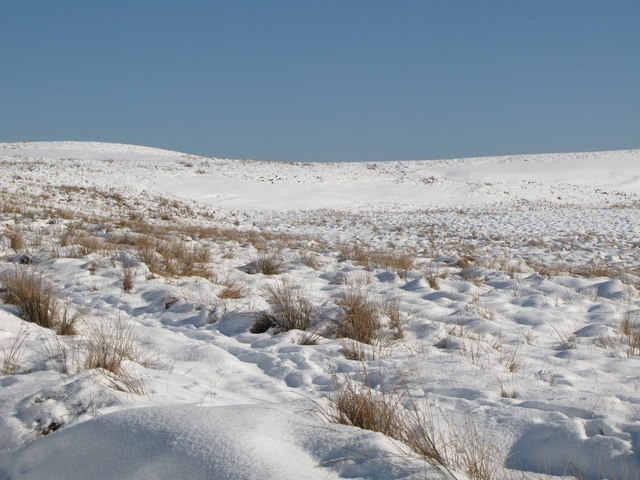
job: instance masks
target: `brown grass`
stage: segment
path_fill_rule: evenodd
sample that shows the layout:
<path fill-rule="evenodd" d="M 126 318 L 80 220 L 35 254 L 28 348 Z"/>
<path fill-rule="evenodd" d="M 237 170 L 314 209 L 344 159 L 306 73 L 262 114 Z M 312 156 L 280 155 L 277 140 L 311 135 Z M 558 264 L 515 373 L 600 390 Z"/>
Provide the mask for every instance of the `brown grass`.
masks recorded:
<path fill-rule="evenodd" d="M 367 360 L 365 345 L 359 342 L 349 339 L 341 339 L 340 343 L 342 352 L 346 359 L 350 360 L 363 361 Z"/>
<path fill-rule="evenodd" d="M 311 331 L 312 332 L 306 332 L 302 333 L 298 339 L 297 338 L 296 344 L 301 345 L 317 345 L 322 337 L 319 333 Z"/>
<path fill-rule="evenodd" d="M 142 259 L 153 274 L 164 276 L 198 276 L 206 278 L 210 276 L 209 263 L 211 259 L 211 253 L 209 249 L 198 245 L 190 245 L 185 242 L 174 237 L 163 239 L 156 239 L 151 235 L 143 234 L 135 237 L 134 241 Z"/>
<path fill-rule="evenodd" d="M 79 313 L 72 310 L 70 301 L 63 301 L 61 304 L 58 317 L 58 321 L 56 326 L 56 330 L 59 335 L 68 336 L 77 334 L 76 324 L 81 315 Z"/>
<path fill-rule="evenodd" d="M 640 355 L 640 322 L 637 312 L 632 314 L 627 307 L 624 309 L 621 325 L 622 340 L 628 347 L 627 352 L 629 356 L 635 356 Z"/>
<path fill-rule="evenodd" d="M 21 330 L 12 340 L 8 347 L 4 349 L 0 358 L 0 375 L 11 375 L 16 373 L 20 370 L 21 366 L 20 362 L 22 357 L 24 341 L 27 339 L 26 331 Z"/>
<path fill-rule="evenodd" d="M 405 319 L 400 307 L 400 300 L 396 297 L 390 299 L 386 299 L 383 304 L 383 312 L 389 319 L 389 327 L 394 331 L 393 340 L 398 340 L 404 337 L 403 324 L 405 323 Z"/>
<path fill-rule="evenodd" d="M 430 271 L 426 271 L 424 272 L 423 273 L 423 277 L 427 282 L 430 288 L 434 290 L 439 290 L 440 288 L 438 275 L 434 272 Z"/>
<path fill-rule="evenodd" d="M 77 316 L 72 315 L 68 305 L 61 298 L 49 279 L 32 268 L 25 266 L 14 266 L 0 272 L 0 282 L 4 287 L 4 301 L 18 306 L 24 319 L 46 328 L 57 329 L 60 334 L 75 334 L 74 324 Z"/>
<path fill-rule="evenodd" d="M 513 373 L 523 368 L 524 364 L 522 358 L 518 354 L 517 348 L 516 350 L 507 353 L 500 359 L 500 363 L 502 363 L 509 372 Z"/>
<path fill-rule="evenodd" d="M 370 263 L 380 268 L 383 268 L 395 271 L 402 279 L 406 279 L 407 273 L 411 270 L 415 268 L 415 254 L 407 252 L 395 251 L 378 251 L 372 254 L 371 257 Z"/>
<path fill-rule="evenodd" d="M 130 292 L 134 287 L 134 282 L 135 270 L 133 267 L 124 265 L 122 271 L 122 287 L 124 292 Z"/>
<path fill-rule="evenodd" d="M 10 248 L 14 250 L 14 251 L 18 251 L 24 249 L 26 245 L 25 239 L 23 233 L 18 229 L 11 229 L 7 231 L 10 241 Z"/>
<path fill-rule="evenodd" d="M 335 303 L 342 311 L 342 317 L 338 322 L 336 326 L 336 333 L 337 337 L 350 338 L 362 343 L 371 344 L 378 338 L 378 331 L 381 325 L 380 320 L 379 306 L 374 303 L 361 289 L 354 287 L 344 291 Z"/>
<path fill-rule="evenodd" d="M 499 450 L 493 443 L 490 435 L 481 435 L 470 417 L 462 424 L 455 423 L 443 412 L 438 411 L 442 421 L 437 421 L 433 411 L 426 405 L 421 408 L 406 386 L 399 383 L 388 390 L 383 383 L 376 392 L 367 386 L 370 385 L 368 368 L 364 365 L 358 378 L 346 378 L 339 381 L 334 374 L 334 394 L 329 400 L 329 409 L 324 415 L 329 421 L 379 432 L 401 442 L 413 452 L 419 455 L 429 464 L 437 469 L 443 479 L 452 480 L 458 478 L 452 470 L 463 471 L 471 480 L 485 480 L 525 478 L 525 476 L 514 476 L 502 467 L 503 459 Z"/>
<path fill-rule="evenodd" d="M 338 246 L 341 258 L 345 260 L 350 260 L 369 269 L 378 268 L 394 271 L 402 278 L 406 278 L 407 273 L 415 267 L 415 254 L 407 251 L 399 251 L 392 249 L 377 249 L 365 244 L 343 244 Z"/>
<path fill-rule="evenodd" d="M 218 297 L 222 299 L 236 299 L 243 298 L 248 295 L 249 289 L 246 284 L 244 284 L 242 280 L 236 276 L 228 273 L 226 276 L 222 277 L 215 275 L 211 275 L 211 281 L 218 285 L 222 285 L 226 288 L 222 292 L 218 294 Z"/>
<path fill-rule="evenodd" d="M 253 274 L 254 273 L 261 273 L 264 275 L 278 275 L 284 272 L 284 260 L 278 250 L 273 252 L 263 252 L 249 262 L 242 270 L 247 273 Z"/>
<path fill-rule="evenodd" d="M 420 455 L 430 464 L 437 468 L 443 473 L 448 472 L 445 454 L 435 435 L 434 430 L 425 415 L 419 411 L 408 390 L 399 388 L 393 388 L 389 391 L 385 390 L 384 384 L 379 391 L 375 391 L 368 387 L 369 382 L 368 369 L 363 366 L 362 378 L 356 379 L 350 377 L 338 382 L 334 375 L 335 390 L 333 395 L 330 399 L 329 410 L 326 416 L 331 422 L 353 426 L 382 433 L 407 445 L 411 450 Z M 404 407 L 407 402 L 409 408 Z"/>
<path fill-rule="evenodd" d="M 315 270 L 320 270 L 320 263 L 317 255 L 313 253 L 309 252 L 298 253 L 297 260 L 304 265 Z"/>
<path fill-rule="evenodd" d="M 110 373 L 108 377 L 111 384 L 114 388 L 128 392 L 142 394 L 144 390 L 141 380 L 135 376 L 127 365 L 128 361 L 142 364 L 146 362 L 143 351 L 134 338 L 132 328 L 119 319 L 114 322 L 104 322 L 92 324 L 86 333 L 87 340 L 84 346 L 85 354 L 82 364 L 82 368 L 87 370 L 94 369 L 101 369 Z"/>
<path fill-rule="evenodd" d="M 307 293 L 302 290 L 291 285 L 289 281 L 282 280 L 275 285 L 272 285 L 266 288 L 265 294 L 267 303 L 271 306 L 271 311 L 273 316 L 276 320 L 275 325 L 277 334 L 291 329 L 306 330 L 310 327 L 313 316 L 316 310 Z"/>
<path fill-rule="evenodd" d="M 284 272 L 284 260 L 279 252 L 271 252 L 273 253 L 264 252 L 251 262 L 255 265 L 257 272 L 266 275 L 277 275 Z"/>
<path fill-rule="evenodd" d="M 73 256 L 78 257 L 90 255 L 92 253 L 102 253 L 114 250 L 118 248 L 118 244 L 113 244 L 106 241 L 101 237 L 94 235 L 89 235 L 87 232 L 78 230 L 72 226 L 60 239 L 61 246 L 68 246 L 72 248 L 68 251 L 68 256 Z"/>
<path fill-rule="evenodd" d="M 334 412 L 332 419 L 336 423 L 355 426 L 363 429 L 380 432 L 393 438 L 398 437 L 398 432 L 401 428 L 402 420 L 398 415 L 401 408 L 399 397 L 385 392 L 376 392 L 361 382 L 353 379 L 345 379 L 336 389 L 331 405 Z"/>
<path fill-rule="evenodd" d="M 500 390 L 501 397 L 506 398 L 516 398 L 518 394 L 517 388 L 516 387 L 511 379 L 498 378 L 498 382 Z"/>

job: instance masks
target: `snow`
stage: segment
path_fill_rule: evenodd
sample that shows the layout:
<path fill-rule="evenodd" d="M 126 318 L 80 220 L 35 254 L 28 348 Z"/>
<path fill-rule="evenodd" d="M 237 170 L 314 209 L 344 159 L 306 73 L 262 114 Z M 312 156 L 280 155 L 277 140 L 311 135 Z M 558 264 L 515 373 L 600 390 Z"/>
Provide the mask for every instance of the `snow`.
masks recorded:
<path fill-rule="evenodd" d="M 371 467 L 361 467 L 354 462 L 334 468 L 318 468 L 319 464 L 340 460 L 342 438 L 339 428 L 323 429 L 299 414 L 269 405 L 199 406 L 184 406 L 134 408 L 98 417 L 44 438 L 16 455 L 10 476 L 17 479 L 50 478 L 134 479 L 169 478 L 209 479 L 213 478 L 246 480 L 270 478 L 299 479 L 303 471 L 305 478 L 314 479 L 340 478 L 339 473 L 358 474 Z M 369 451 L 388 447 L 381 435 L 361 432 L 355 440 Z M 381 471 L 393 478 L 392 468 L 382 466 Z"/>
<path fill-rule="evenodd" d="M 520 473 L 526 478 L 634 479 L 640 476 L 640 342 L 632 347 L 630 334 L 640 328 L 640 150 L 419 161 L 309 164 L 209 158 L 147 147 L 89 142 L 0 143 L 0 271 L 27 258 L 53 282 L 80 317 L 77 336 L 63 337 L 22 319 L 17 306 L 0 304 L 0 479 L 330 478 L 403 479 L 473 478 L 458 453 L 473 446 L 494 466 L 494 479 Z M 404 408 L 423 411 L 430 430 L 451 448 L 450 472 L 440 471 L 400 441 L 379 433 L 329 422 L 330 402 L 343 381 L 363 382 L 377 393 L 399 391 Z M 351 289 L 361 291 L 379 305 L 397 305 L 402 333 L 394 329 L 389 307 L 383 317 L 382 341 L 375 347 L 364 346 L 365 360 L 350 360 L 331 327 L 340 319 L 339 297 Z M 254 321 L 269 310 L 268 290 L 284 282 L 308 297 L 317 309 L 312 323 L 319 338 L 316 345 L 302 345 L 303 331 L 250 333 Z M 208 251 L 208 277 L 152 273 L 149 256 L 133 245 L 146 231 L 138 220 L 166 229 L 153 234 Z M 99 369 L 83 369 L 83 357 L 92 333 L 118 324 L 137 344 L 122 366 L 132 384 Z M 414 263 L 407 271 L 381 261 L 363 264 L 345 251 L 354 246 L 410 256 Z M 282 256 L 284 272 L 278 275 L 248 274 L 244 268 L 265 250 Z M 118 249 L 80 247 L 85 237 L 117 245 Z M 240 298 L 226 298 L 223 293 L 232 280 L 245 289 Z M 122 278 L 126 268 L 133 272 L 133 289 L 124 292 Z M 27 244 L 14 251 L 10 237 L 18 230 Z M 4 372 L 13 351 L 16 368 Z"/>

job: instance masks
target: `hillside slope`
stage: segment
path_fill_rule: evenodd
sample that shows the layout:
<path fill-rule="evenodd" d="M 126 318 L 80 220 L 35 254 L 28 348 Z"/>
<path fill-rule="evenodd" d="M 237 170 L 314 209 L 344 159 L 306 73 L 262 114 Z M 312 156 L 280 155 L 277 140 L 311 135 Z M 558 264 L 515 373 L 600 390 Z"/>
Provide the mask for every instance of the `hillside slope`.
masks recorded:
<path fill-rule="evenodd" d="M 0 143 L 0 342 L 0 479 L 252 479 L 319 478 L 463 480 L 640 479 L 640 211 L 639 150 L 423 161 L 311 164 L 208 158 L 148 147 L 86 142 Z M 47 302 L 34 301 L 33 292 L 43 292 Z"/>
<path fill-rule="evenodd" d="M 369 206 L 377 206 L 391 203 L 404 207 L 455 207 L 502 202 L 547 201 L 595 206 L 606 206 L 638 199 L 640 192 L 640 150 L 582 153 L 527 155 L 446 160 L 354 163 L 288 163 L 208 158 L 146 147 L 86 142 L 34 142 L 30 143 L 0 144 L 0 155 L 9 159 L 23 156 L 42 162 L 40 166 L 34 165 L 31 174 L 34 179 L 44 175 L 51 182 L 101 186 L 119 186 L 177 195 L 216 206 L 257 209 L 288 209 Z"/>

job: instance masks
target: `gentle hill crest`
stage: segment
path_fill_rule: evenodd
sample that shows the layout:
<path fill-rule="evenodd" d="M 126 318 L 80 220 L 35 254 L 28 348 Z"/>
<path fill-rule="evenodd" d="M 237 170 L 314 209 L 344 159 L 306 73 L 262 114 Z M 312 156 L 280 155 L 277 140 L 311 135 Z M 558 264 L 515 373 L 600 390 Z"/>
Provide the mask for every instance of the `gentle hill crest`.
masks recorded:
<path fill-rule="evenodd" d="M 0 153 L 8 173 L 25 174 L 18 160 L 46 162 L 47 175 L 58 184 L 109 186 L 140 189 L 182 197 L 212 205 L 256 210 L 269 209 L 281 210 L 346 207 L 379 207 L 386 205 L 408 208 L 445 208 L 521 202 L 546 202 L 590 206 L 608 206 L 636 201 L 640 197 L 639 150 L 499 156 L 440 160 L 336 163 L 300 163 L 253 160 L 233 160 L 198 156 L 158 148 L 112 143 L 59 141 L 55 142 L 0 143 Z M 29 170 L 35 177 L 39 169 L 32 165 Z M 74 164 L 70 175 L 69 162 Z"/>

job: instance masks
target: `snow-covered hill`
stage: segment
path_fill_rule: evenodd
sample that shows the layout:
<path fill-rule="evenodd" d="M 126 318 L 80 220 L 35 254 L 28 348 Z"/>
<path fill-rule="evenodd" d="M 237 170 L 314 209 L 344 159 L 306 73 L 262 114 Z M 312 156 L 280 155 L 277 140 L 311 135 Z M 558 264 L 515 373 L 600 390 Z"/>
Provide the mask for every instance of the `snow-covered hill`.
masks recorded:
<path fill-rule="evenodd" d="M 230 478 L 497 479 L 640 479 L 640 247 L 640 150 L 421 161 L 350 163 L 287 163 L 209 158 L 147 147 L 89 142 L 0 143 L 0 287 L 7 301 L 0 309 L 0 479 Z M 57 296 L 57 311 L 75 319 L 75 335 L 66 336 L 24 320 L 29 312 L 10 293 L 19 275 L 34 275 Z M 344 403 L 357 398 L 374 410 L 372 423 L 364 424 Z M 96 350 L 112 356 L 109 366 L 96 360 Z M 396 419 L 392 427 L 379 426 L 383 417 Z M 262 322 L 265 332 L 251 333 Z"/>
<path fill-rule="evenodd" d="M 290 163 L 206 158 L 158 149 L 117 144 L 70 142 L 32 142 L 28 143 L 0 144 L 0 154 L 9 160 L 23 156 L 42 162 L 32 167 L 31 178 L 46 177 L 51 183 L 104 186 L 117 186 L 177 195 L 211 205 L 238 208 L 281 210 L 365 206 L 379 207 L 391 203 L 405 208 L 477 205 L 526 201 L 544 201 L 594 206 L 607 206 L 624 202 L 640 194 L 640 150 L 582 153 L 531 155 L 424 161 L 352 163 Z"/>

